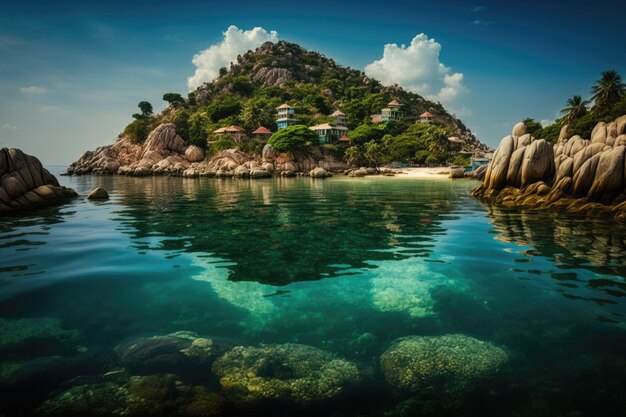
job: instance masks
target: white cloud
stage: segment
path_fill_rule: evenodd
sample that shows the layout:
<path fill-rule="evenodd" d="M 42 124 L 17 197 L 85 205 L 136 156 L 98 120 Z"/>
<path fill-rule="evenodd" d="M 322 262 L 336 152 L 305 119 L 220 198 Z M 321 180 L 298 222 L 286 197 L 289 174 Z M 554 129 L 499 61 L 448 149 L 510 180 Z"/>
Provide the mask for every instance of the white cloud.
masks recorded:
<path fill-rule="evenodd" d="M 475 13 L 486 9 L 486 7 L 482 6 L 478 6 L 474 7 L 471 11 L 471 12 Z"/>
<path fill-rule="evenodd" d="M 29 86 L 25 87 L 21 87 L 20 92 L 27 94 L 44 94 L 46 91 L 46 89 L 41 87 L 35 86 Z"/>
<path fill-rule="evenodd" d="M 421 94 L 429 99 L 448 103 L 453 101 L 466 91 L 462 83 L 463 79 L 463 73 L 452 73 L 451 69 L 440 62 L 439 57 L 442 45 L 423 33 L 414 37 L 409 46 L 393 44 L 384 45 L 383 57 L 365 66 L 365 73 L 369 76 L 377 79 L 384 84 L 398 84 L 406 89 Z"/>
<path fill-rule="evenodd" d="M 555 123 L 555 120 L 553 119 L 541 119 L 540 122 L 540 124 L 544 127 L 551 125 Z"/>
<path fill-rule="evenodd" d="M 4 123 L 1 127 L 6 130 L 17 130 L 18 128 L 17 126 L 11 125 L 8 123 Z"/>
<path fill-rule="evenodd" d="M 187 83 L 190 90 L 194 89 L 206 82 L 211 82 L 219 73 L 219 69 L 223 67 L 229 67 L 230 63 L 234 61 L 238 55 L 257 48 L 265 42 L 269 41 L 276 42 L 279 34 L 275 31 L 268 31 L 261 27 L 256 27 L 250 30 L 242 30 L 232 24 L 223 34 L 223 38 L 221 42 L 212 45 L 208 48 L 193 56 L 192 63 L 197 67 L 194 75 L 188 78 Z"/>
<path fill-rule="evenodd" d="M 476 26 L 488 26 L 492 24 L 494 22 L 478 19 L 476 19 L 472 21 L 469 23 Z"/>

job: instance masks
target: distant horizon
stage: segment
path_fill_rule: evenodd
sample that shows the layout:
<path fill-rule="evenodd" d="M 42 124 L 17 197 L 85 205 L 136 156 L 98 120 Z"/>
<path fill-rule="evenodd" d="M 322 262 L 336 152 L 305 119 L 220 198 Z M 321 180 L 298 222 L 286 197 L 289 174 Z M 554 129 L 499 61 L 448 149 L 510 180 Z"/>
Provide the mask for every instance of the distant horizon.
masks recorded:
<path fill-rule="evenodd" d="M 515 123 L 529 117 L 546 124 L 557 118 L 567 99 L 576 94 L 586 97 L 602 71 L 613 69 L 626 77 L 625 46 L 620 30 L 625 14 L 617 2 L 568 2 L 566 7 L 534 1 L 504 5 L 490 0 L 473 5 L 456 0 L 443 3 L 398 1 L 381 13 L 374 2 L 304 3 L 296 10 L 287 10 L 280 4 L 236 1 L 229 4 L 185 1 L 174 4 L 159 1 L 127 3 L 87 4 L 72 1 L 7 5 L 1 18 L 0 50 L 4 58 L 0 68 L 0 146 L 17 147 L 40 158 L 46 166 L 68 165 L 84 152 L 114 142 L 142 100 L 150 101 L 158 112 L 166 106 L 160 97 L 169 91 L 186 95 L 190 88 L 208 80 L 239 53 L 256 47 L 266 40 L 285 40 L 321 53 L 343 66 L 359 69 L 386 84 L 398 84 L 429 99 L 441 102 L 449 112 L 456 115 L 481 141 L 494 149 Z M 614 10 L 598 19 L 594 17 L 603 10 Z"/>

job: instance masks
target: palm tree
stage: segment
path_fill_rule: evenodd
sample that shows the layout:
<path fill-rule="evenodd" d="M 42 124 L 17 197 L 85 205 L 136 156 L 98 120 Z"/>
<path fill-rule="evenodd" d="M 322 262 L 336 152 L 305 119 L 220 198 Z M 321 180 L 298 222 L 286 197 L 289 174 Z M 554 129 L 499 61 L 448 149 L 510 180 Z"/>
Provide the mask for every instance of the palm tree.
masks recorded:
<path fill-rule="evenodd" d="M 592 111 L 598 115 L 602 116 L 609 112 L 614 104 L 620 101 L 626 91 L 626 86 L 622 81 L 621 76 L 616 71 L 612 70 L 603 72 L 596 85 L 592 87 L 591 91 L 594 104 Z"/>
<path fill-rule="evenodd" d="M 566 107 L 561 110 L 561 114 L 565 114 L 565 123 L 570 123 L 581 118 L 588 112 L 587 105 L 589 104 L 589 100 L 583 100 L 580 95 L 576 95 L 566 101 Z"/>

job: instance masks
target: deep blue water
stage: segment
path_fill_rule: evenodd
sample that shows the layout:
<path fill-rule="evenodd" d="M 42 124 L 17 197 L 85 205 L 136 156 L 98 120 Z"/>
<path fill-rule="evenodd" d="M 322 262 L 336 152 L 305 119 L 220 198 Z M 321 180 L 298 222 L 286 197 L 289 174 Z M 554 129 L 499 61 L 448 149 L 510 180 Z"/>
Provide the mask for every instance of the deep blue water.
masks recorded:
<path fill-rule="evenodd" d="M 2 390 L 14 399 L 0 404 L 0 415 L 25 415 L 50 399 L 74 386 L 89 384 L 111 371 L 124 369 L 116 360 L 113 348 L 127 339 L 186 331 L 244 346 L 295 343 L 318 347 L 356 364 L 369 381 L 354 388 L 355 396 L 299 409 L 298 414 L 325 415 L 493 415 L 544 416 L 617 415 L 626 407 L 626 225 L 611 220 L 571 217 L 562 213 L 506 210 L 486 206 L 468 195 L 474 181 L 363 178 L 238 180 L 104 177 L 59 177 L 62 184 L 75 188 L 82 197 L 68 204 L 21 217 L 0 218 L 0 294 Z M 408 336 L 440 335 L 450 333 L 464 334 L 505 348 L 510 359 L 498 373 L 477 381 L 451 402 L 445 392 L 397 394 L 380 375 L 379 357 L 396 339 Z M 58 369 L 25 375 L 31 393 L 16 395 L 12 374 L 27 364 L 38 370 L 49 356 L 72 358 L 92 352 L 98 364 L 57 379 Z M 112 195 L 107 202 L 90 202 L 83 197 L 98 184 Z M 243 408 L 230 404 L 221 414 L 234 415 L 261 413 L 254 404 Z M 206 384 L 211 390 L 222 393 L 218 385 Z"/>

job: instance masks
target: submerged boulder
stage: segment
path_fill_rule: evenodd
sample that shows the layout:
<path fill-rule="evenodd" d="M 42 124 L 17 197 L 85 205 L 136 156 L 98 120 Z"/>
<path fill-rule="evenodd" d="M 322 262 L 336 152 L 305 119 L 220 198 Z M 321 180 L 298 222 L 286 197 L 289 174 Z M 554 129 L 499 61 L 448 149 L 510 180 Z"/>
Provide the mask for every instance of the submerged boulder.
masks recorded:
<path fill-rule="evenodd" d="M 91 200 L 107 200 L 109 197 L 108 193 L 104 188 L 100 187 L 96 187 L 88 196 L 87 198 Z"/>
<path fill-rule="evenodd" d="M 325 169 L 321 167 L 317 167 L 315 168 L 309 172 L 309 176 L 313 178 L 326 178 L 332 176 L 329 172 Z"/>
<path fill-rule="evenodd" d="M 328 352 L 309 346 L 297 344 L 284 344 L 280 345 L 267 345 L 259 347 L 236 347 L 214 362 L 213 371 L 219 378 L 220 384 L 226 396 L 236 403 L 253 403 L 270 400 L 302 404 L 317 403 L 332 399 L 342 393 L 349 387 L 358 383 L 360 379 L 359 371 L 355 365 Z"/>
<path fill-rule="evenodd" d="M 213 361 L 230 347 L 225 342 L 202 337 L 190 332 L 177 332 L 171 334 L 131 339 L 120 343 L 115 349 L 121 364 L 135 374 L 145 375 L 155 373 L 208 374 Z"/>
<path fill-rule="evenodd" d="M 460 334 L 449 334 L 440 336 L 410 336 L 397 341 L 381 355 L 380 361 L 381 369 L 387 382 L 395 389 L 399 391 L 416 392 L 440 388 L 457 390 L 462 389 L 476 380 L 496 373 L 508 359 L 508 355 L 505 350 L 490 343 Z"/>
<path fill-rule="evenodd" d="M 35 157 L 24 153 L 20 149 L 10 148 L 1 148 L 0 153 L 0 214 L 15 211 L 31 210 L 61 203 L 77 197 L 77 193 L 73 190 L 60 185 L 54 175 L 44 168 L 39 160 Z"/>

